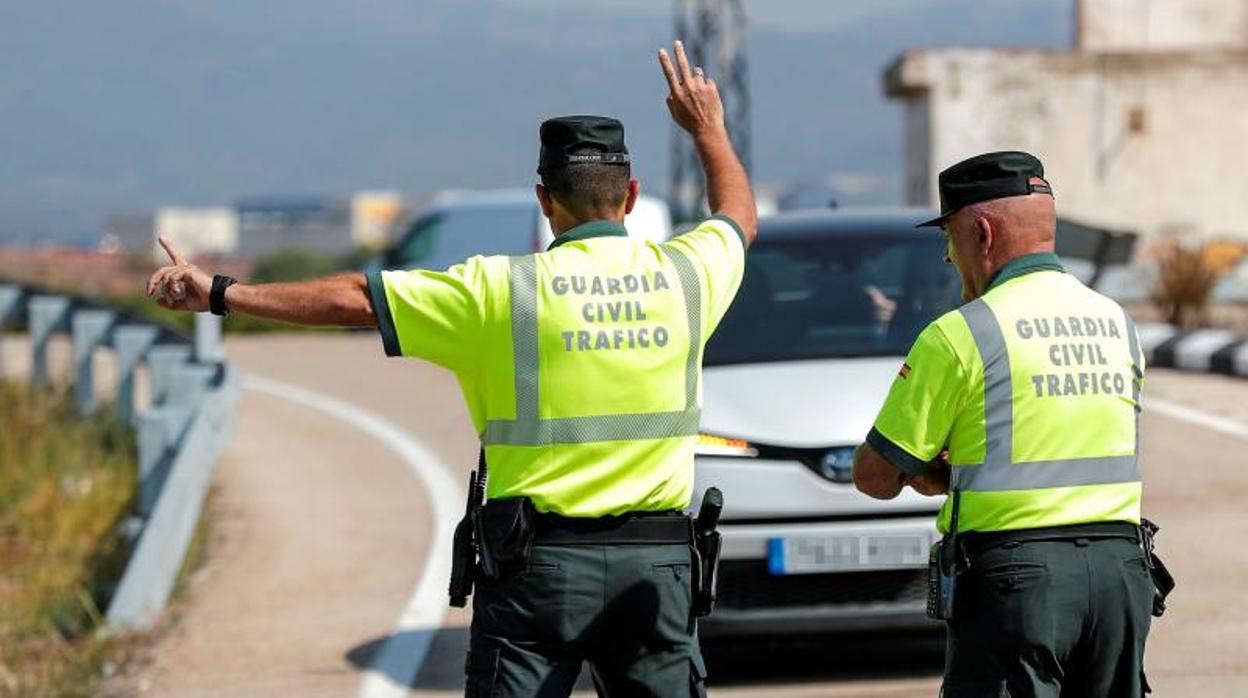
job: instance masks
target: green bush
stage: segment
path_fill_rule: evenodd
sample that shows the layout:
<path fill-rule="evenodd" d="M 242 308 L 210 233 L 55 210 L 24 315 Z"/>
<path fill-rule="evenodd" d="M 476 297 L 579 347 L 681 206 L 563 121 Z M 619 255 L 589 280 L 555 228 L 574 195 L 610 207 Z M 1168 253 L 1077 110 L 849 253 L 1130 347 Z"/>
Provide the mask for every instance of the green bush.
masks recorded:
<path fill-rule="evenodd" d="M 342 270 L 338 257 L 296 248 L 279 250 L 257 260 L 256 265 L 250 280 L 255 283 L 261 283 L 299 280 L 326 275 Z"/>
<path fill-rule="evenodd" d="M 358 248 L 344 255 L 336 255 L 295 248 L 288 248 L 276 251 L 257 260 L 250 281 L 256 283 L 302 280 L 336 273 L 361 269 L 375 253 L 367 248 Z"/>

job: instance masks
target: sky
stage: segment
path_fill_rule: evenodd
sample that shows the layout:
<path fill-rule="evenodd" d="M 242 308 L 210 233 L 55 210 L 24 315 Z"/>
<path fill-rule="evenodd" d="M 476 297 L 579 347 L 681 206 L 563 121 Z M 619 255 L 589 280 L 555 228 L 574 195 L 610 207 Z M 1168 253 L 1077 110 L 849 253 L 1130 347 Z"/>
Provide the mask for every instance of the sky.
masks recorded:
<path fill-rule="evenodd" d="M 754 25 L 788 32 L 805 33 L 819 32 L 846 26 L 868 17 L 902 14 L 925 6 L 939 6 L 942 0 L 878 0 L 870 2 L 851 0 L 744 0 L 744 9 Z M 589 5 L 596 11 L 606 15 L 626 15 L 660 17 L 669 17 L 673 12 L 673 2 L 669 0 L 596 0 Z M 567 6 L 567 0 L 501 0 L 501 4 L 527 8 L 551 9 Z M 997 0 L 1009 2 L 1014 0 Z"/>
<path fill-rule="evenodd" d="M 644 191 L 662 194 L 666 187 L 671 131 L 653 51 L 672 36 L 671 6 L 667 0 L 352 0 L 114 0 L 107 3 L 44 0 L 0 6 L 0 242 L 96 241 L 109 215 L 147 212 L 161 205 L 227 205 L 247 196 L 345 196 L 360 189 L 395 189 L 417 198 L 444 188 L 531 186 L 540 120 L 565 113 L 599 113 L 621 117 Z M 901 110 L 881 94 L 882 69 L 905 48 L 945 45 L 1066 46 L 1071 38 L 1070 0 L 746 0 L 755 180 L 761 182 L 832 181 L 845 204 L 900 202 Z"/>

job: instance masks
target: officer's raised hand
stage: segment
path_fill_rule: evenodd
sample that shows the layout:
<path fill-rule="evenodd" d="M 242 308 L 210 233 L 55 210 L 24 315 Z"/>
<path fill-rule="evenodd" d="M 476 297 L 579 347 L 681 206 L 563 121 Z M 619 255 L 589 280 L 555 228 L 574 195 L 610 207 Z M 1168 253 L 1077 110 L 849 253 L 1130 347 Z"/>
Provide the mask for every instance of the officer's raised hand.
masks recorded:
<path fill-rule="evenodd" d="M 674 45 L 675 66 L 665 49 L 659 49 L 659 60 L 670 90 L 667 100 L 667 105 L 675 123 L 696 138 L 700 136 L 726 134 L 724 120 L 724 109 L 714 80 L 706 76 L 701 66 L 691 67 L 681 42 L 677 40 Z"/>
<path fill-rule="evenodd" d="M 149 280 L 146 287 L 146 292 L 149 297 L 155 295 L 158 305 L 173 310 L 200 312 L 209 310 L 209 295 L 212 283 L 212 277 L 187 261 L 162 234 L 157 240 L 168 255 L 172 264 L 156 271 Z"/>
<path fill-rule="evenodd" d="M 674 44 L 675 64 L 665 49 L 658 50 L 659 62 L 670 90 L 666 102 L 673 120 L 692 137 L 703 167 L 707 185 L 708 202 L 711 213 L 728 217 L 739 225 L 746 245 L 750 245 L 756 236 L 757 214 L 747 175 L 735 153 L 725 125 L 723 105 L 714 81 L 707 77 L 700 66 L 690 66 L 681 41 Z"/>

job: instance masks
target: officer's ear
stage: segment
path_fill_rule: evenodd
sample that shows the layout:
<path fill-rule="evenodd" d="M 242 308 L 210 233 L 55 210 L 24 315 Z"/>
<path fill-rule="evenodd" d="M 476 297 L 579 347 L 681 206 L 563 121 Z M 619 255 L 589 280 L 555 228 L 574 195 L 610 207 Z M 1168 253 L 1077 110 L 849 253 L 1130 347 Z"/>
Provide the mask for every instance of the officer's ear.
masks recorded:
<path fill-rule="evenodd" d="M 632 178 L 629 183 L 629 190 L 625 204 L 624 211 L 625 215 L 631 213 L 640 194 L 640 184 L 639 180 Z"/>
<path fill-rule="evenodd" d="M 554 204 L 549 190 L 543 185 L 539 183 L 535 185 L 535 191 L 543 216 L 549 219 L 554 215 Z"/>
<path fill-rule="evenodd" d="M 987 217 L 980 215 L 975 219 L 976 228 L 978 235 L 978 242 L 982 255 L 987 257 L 992 248 L 995 236 L 991 223 Z"/>

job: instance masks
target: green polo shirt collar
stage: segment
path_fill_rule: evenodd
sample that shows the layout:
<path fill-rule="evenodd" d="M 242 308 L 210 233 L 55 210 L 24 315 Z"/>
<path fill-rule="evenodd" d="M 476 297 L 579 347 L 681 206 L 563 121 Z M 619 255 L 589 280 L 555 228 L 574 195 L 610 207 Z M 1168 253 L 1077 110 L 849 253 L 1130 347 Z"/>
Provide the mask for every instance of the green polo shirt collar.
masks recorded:
<path fill-rule="evenodd" d="M 626 228 L 621 222 L 606 220 L 597 220 L 584 223 L 573 228 L 556 237 L 549 246 L 548 250 L 553 249 L 565 243 L 599 237 L 627 237 L 628 233 Z"/>
<path fill-rule="evenodd" d="M 990 281 L 987 290 L 991 289 L 1013 279 L 1033 272 L 1044 271 L 1054 271 L 1065 272 L 1064 268 L 1056 254 L 1046 252 L 1029 254 L 1014 258 L 1001 267 Z"/>

